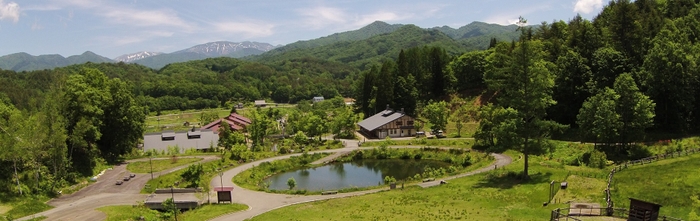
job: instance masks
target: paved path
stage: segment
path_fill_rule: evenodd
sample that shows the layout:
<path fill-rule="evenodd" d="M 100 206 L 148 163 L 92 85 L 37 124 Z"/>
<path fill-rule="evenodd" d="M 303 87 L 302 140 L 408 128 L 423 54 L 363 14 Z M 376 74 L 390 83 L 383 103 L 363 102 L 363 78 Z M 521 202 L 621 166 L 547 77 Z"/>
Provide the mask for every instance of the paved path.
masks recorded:
<path fill-rule="evenodd" d="M 265 162 L 289 158 L 301 154 L 293 154 L 265 159 L 241 165 L 223 173 L 223 186 L 233 186 L 234 190 L 232 193 L 234 202 L 249 205 L 249 210 L 233 213 L 218 217 L 212 220 L 219 221 L 242 220 L 248 219 L 266 212 L 279 208 L 295 204 L 328 199 L 345 197 L 356 196 L 387 190 L 389 188 L 382 188 L 356 192 L 346 193 L 339 193 L 335 195 L 312 195 L 306 196 L 269 193 L 245 189 L 238 186 L 232 182 L 232 178 L 239 173 Z M 471 175 L 487 171 L 492 170 L 496 167 L 500 168 L 511 163 L 512 159 L 506 155 L 498 154 L 492 154 L 497 161 L 487 166 L 471 172 L 441 179 L 447 180 Z M 314 153 L 322 152 L 331 153 L 345 152 L 357 149 L 371 149 L 376 147 L 345 147 L 347 148 L 329 150 L 315 151 Z M 218 187 L 222 181 L 217 177 L 212 180 L 210 184 L 213 187 Z M 392 146 L 389 148 L 422 148 L 418 146 Z"/>
<path fill-rule="evenodd" d="M 122 185 L 115 185 L 116 180 L 119 180 L 130 173 L 126 169 L 126 164 L 115 165 L 111 170 L 104 171 L 106 172 L 98 178 L 96 182 L 72 194 L 63 196 L 50 200 L 47 204 L 55 207 L 49 210 L 18 219 L 16 220 L 25 220 L 41 216 L 46 216 L 48 220 L 103 220 L 107 217 L 104 213 L 94 210 L 100 207 L 112 205 L 133 205 L 146 200 L 147 194 L 140 194 L 140 192 L 150 178 L 150 174 L 138 174 L 129 181 L 124 182 Z M 204 155 L 200 156 L 183 156 L 178 158 L 203 158 L 203 160 L 154 173 L 154 178 L 163 175 L 185 168 L 190 165 L 196 163 L 202 163 L 220 159 L 219 155 Z M 150 159 L 146 158 L 126 161 L 128 162 L 147 161 Z M 169 158 L 154 158 L 153 160 L 171 159 Z"/>

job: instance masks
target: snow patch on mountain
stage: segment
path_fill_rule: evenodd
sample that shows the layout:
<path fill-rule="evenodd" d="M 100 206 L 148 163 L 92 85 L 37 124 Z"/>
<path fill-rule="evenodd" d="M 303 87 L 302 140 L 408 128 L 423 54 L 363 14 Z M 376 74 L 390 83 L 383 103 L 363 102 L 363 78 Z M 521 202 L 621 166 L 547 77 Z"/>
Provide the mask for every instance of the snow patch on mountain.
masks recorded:
<path fill-rule="evenodd" d="M 260 50 L 258 51 L 265 52 L 277 48 L 269 43 L 263 43 L 246 41 L 242 42 L 235 42 L 219 41 L 217 42 L 212 42 L 199 45 L 183 50 L 175 52 L 173 53 L 185 53 L 189 52 L 193 53 L 202 54 L 209 56 L 221 56 L 233 54 L 243 50 L 250 49 Z"/>
<path fill-rule="evenodd" d="M 163 54 L 162 52 L 152 52 L 142 51 L 144 52 L 139 52 L 135 53 L 122 55 L 113 59 L 114 61 L 119 62 L 124 62 L 126 63 L 131 62 L 145 58 Z"/>

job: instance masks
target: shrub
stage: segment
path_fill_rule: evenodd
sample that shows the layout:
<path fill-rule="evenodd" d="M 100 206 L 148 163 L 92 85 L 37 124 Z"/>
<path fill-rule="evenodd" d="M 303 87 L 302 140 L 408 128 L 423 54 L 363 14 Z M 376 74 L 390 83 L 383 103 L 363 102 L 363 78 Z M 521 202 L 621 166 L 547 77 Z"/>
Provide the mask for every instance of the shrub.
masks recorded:
<path fill-rule="evenodd" d="M 584 161 L 585 159 L 587 167 L 597 168 L 601 169 L 605 167 L 607 163 L 607 158 L 605 153 L 595 150 L 585 153 L 584 156 Z"/>
<path fill-rule="evenodd" d="M 292 177 L 291 177 L 287 180 L 287 184 L 290 190 L 294 189 L 295 185 L 296 187 L 296 182 L 294 178 Z"/>

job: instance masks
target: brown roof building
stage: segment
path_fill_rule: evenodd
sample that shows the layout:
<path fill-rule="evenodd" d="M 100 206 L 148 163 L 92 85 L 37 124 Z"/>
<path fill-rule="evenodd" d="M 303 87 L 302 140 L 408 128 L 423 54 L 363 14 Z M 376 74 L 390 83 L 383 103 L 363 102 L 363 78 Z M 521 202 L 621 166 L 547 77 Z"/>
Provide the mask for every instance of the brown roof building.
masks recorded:
<path fill-rule="evenodd" d="M 218 130 L 221 124 L 221 121 L 224 120 L 228 123 L 231 129 L 235 131 L 239 131 L 244 130 L 247 126 L 251 124 L 252 122 L 251 120 L 235 113 L 231 113 L 230 115 L 224 118 L 220 119 L 219 119 L 204 126 L 200 129 L 206 129 L 214 131 L 216 133 L 218 133 Z"/>

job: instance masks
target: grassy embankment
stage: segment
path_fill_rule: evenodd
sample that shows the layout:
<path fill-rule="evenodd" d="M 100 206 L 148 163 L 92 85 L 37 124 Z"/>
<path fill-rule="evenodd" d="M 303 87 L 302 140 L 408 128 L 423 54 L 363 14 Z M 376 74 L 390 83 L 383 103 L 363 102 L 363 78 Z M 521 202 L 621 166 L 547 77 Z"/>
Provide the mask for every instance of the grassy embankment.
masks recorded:
<path fill-rule="evenodd" d="M 663 160 L 644 165 L 630 167 L 619 172 L 614 175 L 613 182 L 611 190 L 614 202 L 616 207 L 629 208 L 629 197 L 656 203 L 662 205 L 660 214 L 688 220 L 690 212 L 694 210 L 696 214 L 700 214 L 700 208 L 694 207 L 690 196 L 700 196 L 700 154 L 694 154 L 692 155 Z"/>
<path fill-rule="evenodd" d="M 164 219 L 161 216 L 160 212 L 149 209 L 143 206 L 123 206 L 110 206 L 98 208 L 98 210 L 104 212 L 107 216 L 107 221 L 139 220 L 141 216 L 147 221 L 159 221 Z M 241 204 L 207 204 L 196 209 L 178 214 L 178 220 L 183 221 L 195 221 L 208 220 L 225 214 L 244 210 L 248 209 L 248 206 Z"/>

